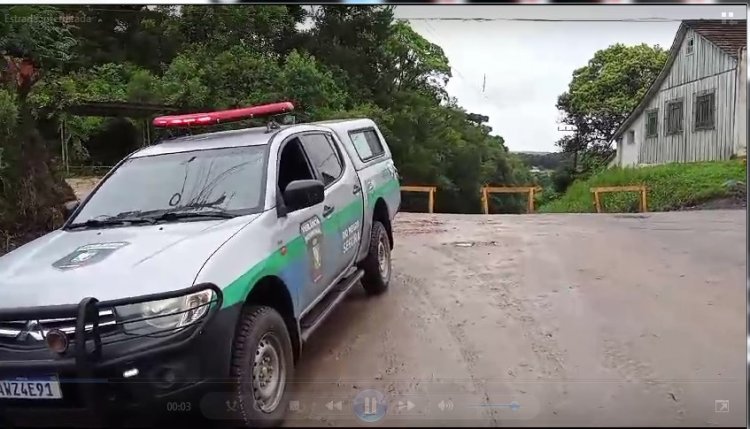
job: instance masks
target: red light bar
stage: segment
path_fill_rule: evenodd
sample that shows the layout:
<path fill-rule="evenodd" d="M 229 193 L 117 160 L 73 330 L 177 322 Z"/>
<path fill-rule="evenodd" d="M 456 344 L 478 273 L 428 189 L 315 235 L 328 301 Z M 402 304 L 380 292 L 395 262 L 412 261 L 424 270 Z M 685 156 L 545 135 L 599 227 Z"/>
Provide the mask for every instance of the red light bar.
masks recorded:
<path fill-rule="evenodd" d="M 153 121 L 154 127 L 175 128 L 181 128 L 193 126 L 210 125 L 272 115 L 285 113 L 294 110 L 294 105 L 290 102 L 281 102 L 235 109 L 201 113 L 197 113 L 182 115 L 164 116 L 156 117 Z"/>

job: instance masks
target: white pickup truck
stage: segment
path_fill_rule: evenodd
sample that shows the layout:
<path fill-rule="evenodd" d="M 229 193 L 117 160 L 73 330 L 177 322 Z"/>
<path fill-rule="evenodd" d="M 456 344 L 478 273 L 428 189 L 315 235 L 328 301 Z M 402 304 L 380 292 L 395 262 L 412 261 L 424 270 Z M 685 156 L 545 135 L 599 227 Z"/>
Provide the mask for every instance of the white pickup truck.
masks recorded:
<path fill-rule="evenodd" d="M 275 426 L 283 422 L 294 366 L 308 337 L 354 286 L 361 283 L 371 295 L 386 291 L 391 276 L 392 222 L 400 206 L 400 185 L 388 146 L 373 120 L 360 119 L 282 126 L 270 121 L 269 126 L 172 138 L 136 151 L 113 168 L 83 201 L 70 203 L 67 222 L 60 228 L 0 258 L 0 426 L 25 425 L 28 421 L 59 426 L 82 414 L 103 423 L 140 416 L 140 410 L 191 413 L 250 426 Z M 291 102 L 242 109 L 156 118 L 154 126 L 186 128 L 291 111 Z"/>

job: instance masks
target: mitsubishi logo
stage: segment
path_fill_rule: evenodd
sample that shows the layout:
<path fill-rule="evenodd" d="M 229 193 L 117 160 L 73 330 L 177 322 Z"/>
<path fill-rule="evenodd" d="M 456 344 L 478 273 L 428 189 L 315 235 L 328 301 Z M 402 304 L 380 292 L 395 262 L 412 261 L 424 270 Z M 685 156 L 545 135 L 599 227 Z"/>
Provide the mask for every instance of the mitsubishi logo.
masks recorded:
<path fill-rule="evenodd" d="M 41 341 L 44 340 L 44 333 L 41 324 L 36 320 L 29 320 L 19 334 L 17 335 L 16 340 L 18 342 L 26 342 L 29 336 L 30 337 L 37 341 Z"/>

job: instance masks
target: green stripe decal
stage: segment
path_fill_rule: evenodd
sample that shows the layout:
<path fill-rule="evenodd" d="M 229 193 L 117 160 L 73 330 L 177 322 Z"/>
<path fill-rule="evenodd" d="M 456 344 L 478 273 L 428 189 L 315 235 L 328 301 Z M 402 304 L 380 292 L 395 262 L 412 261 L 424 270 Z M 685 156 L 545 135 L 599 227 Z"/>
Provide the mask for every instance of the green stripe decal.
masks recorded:
<path fill-rule="evenodd" d="M 286 255 L 281 255 L 280 248 L 233 281 L 223 289 L 224 295 L 222 309 L 244 301 L 247 297 L 255 284 L 265 276 L 277 276 L 288 265 L 297 259 L 305 257 L 307 251 L 304 239 L 300 234 L 286 244 L 287 250 Z M 363 209 L 363 199 L 358 199 L 342 209 L 337 211 L 329 218 L 322 221 L 323 234 L 336 233 L 340 225 L 361 216 Z M 395 191 L 400 188 L 398 180 L 392 179 L 373 190 L 369 199 L 368 212 L 378 198 Z"/>

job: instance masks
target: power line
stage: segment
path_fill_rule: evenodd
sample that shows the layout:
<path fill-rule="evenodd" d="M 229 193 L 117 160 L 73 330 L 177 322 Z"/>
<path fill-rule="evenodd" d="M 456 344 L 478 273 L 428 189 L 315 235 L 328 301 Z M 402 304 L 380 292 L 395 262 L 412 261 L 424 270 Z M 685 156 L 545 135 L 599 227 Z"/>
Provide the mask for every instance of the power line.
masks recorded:
<path fill-rule="evenodd" d="M 494 18 L 468 18 L 446 17 L 410 17 L 406 18 L 396 18 L 408 21 L 454 21 L 477 22 L 513 21 L 530 22 L 638 22 L 657 23 L 682 22 L 684 19 L 656 18 L 624 18 L 616 19 L 566 18 L 504 18 L 500 17 Z"/>
<path fill-rule="evenodd" d="M 451 65 L 451 71 L 455 73 L 458 78 L 462 81 L 469 87 L 477 92 L 480 98 L 488 99 L 484 91 L 480 91 L 479 89 L 471 80 L 467 79 L 455 65 Z M 426 31 L 430 34 L 437 38 L 438 38 L 436 32 L 429 22 L 424 22 Z"/>

